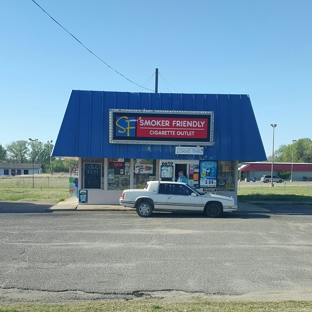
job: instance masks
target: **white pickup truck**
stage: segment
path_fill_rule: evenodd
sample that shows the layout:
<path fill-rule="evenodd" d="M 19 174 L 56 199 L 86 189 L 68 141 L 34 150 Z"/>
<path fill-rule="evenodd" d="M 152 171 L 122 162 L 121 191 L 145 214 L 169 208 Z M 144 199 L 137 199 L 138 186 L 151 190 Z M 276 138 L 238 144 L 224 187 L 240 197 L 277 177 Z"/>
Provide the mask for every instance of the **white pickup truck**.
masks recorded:
<path fill-rule="evenodd" d="M 179 182 L 159 181 L 149 181 L 144 189 L 132 189 L 124 190 L 119 200 L 120 206 L 135 208 L 140 217 L 150 217 L 153 211 L 153 210 L 174 211 L 202 211 L 209 217 L 219 217 L 224 212 L 231 212 L 237 210 L 238 206 L 234 204 L 234 199 L 230 197 L 212 194 L 205 194 L 184 183 Z"/>

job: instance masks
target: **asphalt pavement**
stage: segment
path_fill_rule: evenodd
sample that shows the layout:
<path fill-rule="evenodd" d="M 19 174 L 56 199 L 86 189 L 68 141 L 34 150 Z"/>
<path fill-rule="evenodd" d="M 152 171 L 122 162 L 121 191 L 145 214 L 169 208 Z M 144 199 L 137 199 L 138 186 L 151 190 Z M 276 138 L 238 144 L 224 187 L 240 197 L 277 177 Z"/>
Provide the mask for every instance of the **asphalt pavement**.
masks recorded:
<path fill-rule="evenodd" d="M 49 210 L 54 203 L 0 202 L 0 302 L 58 302 L 115 299 L 125 300 L 161 298 L 172 301 L 179 294 L 181 299 L 190 298 L 241 300 L 312 300 L 312 260 L 311 256 L 312 216 L 312 205 L 265 205 L 260 207 L 242 203 L 237 213 L 227 214 L 218 219 L 206 218 L 203 214 L 181 213 L 155 213 L 152 218 L 141 218 L 133 211 L 119 211 L 119 206 L 102 206 L 90 207 L 83 205 L 83 209 L 113 209 L 117 211 L 77 211 L 78 204 L 73 198 L 55 206 L 64 210 L 56 211 Z M 258 212 L 261 207 L 270 210 Z M 251 212 L 242 212 L 244 208 Z"/>
<path fill-rule="evenodd" d="M 91 210 L 116 211 L 123 211 L 134 210 L 131 208 L 129 208 L 118 205 L 96 205 L 80 204 L 78 203 L 78 199 L 75 197 L 70 197 L 65 200 L 58 203 L 50 208 L 50 210 L 54 211 L 63 210 L 73 210 L 86 211 Z M 239 202 L 238 205 L 239 208 L 238 211 L 247 212 L 268 212 L 268 210 L 264 208 L 258 206 L 251 203 Z"/>

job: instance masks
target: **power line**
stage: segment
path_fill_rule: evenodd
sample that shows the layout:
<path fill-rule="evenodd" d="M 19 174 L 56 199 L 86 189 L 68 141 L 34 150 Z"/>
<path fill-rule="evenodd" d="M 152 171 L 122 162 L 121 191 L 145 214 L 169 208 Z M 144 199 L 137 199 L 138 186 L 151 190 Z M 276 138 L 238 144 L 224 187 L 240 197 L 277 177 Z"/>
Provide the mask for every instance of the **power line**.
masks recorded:
<path fill-rule="evenodd" d="M 119 75 L 133 84 L 134 84 L 140 87 L 141 88 L 151 91 L 154 91 L 152 90 L 140 85 L 141 84 L 136 83 L 119 72 L 112 67 L 108 64 L 106 62 L 93 52 L 86 46 L 76 37 L 64 27 L 56 20 L 46 11 L 34 0 L 30 0 L 36 5 L 47 15 L 58 25 L 72 37 L 82 46 L 90 53 L 98 59 L 103 63 L 109 68 Z"/>
<path fill-rule="evenodd" d="M 154 72 L 146 81 L 146 82 L 143 83 L 143 86 L 145 86 L 149 83 L 153 76 L 154 78 L 155 74 Z"/>
<path fill-rule="evenodd" d="M 169 91 L 169 89 L 167 85 L 166 86 L 166 82 L 177 92 L 179 92 L 175 89 L 177 88 L 174 88 L 170 82 L 162 75 L 161 74 L 159 71 L 159 75 L 162 79 L 168 91 Z"/>

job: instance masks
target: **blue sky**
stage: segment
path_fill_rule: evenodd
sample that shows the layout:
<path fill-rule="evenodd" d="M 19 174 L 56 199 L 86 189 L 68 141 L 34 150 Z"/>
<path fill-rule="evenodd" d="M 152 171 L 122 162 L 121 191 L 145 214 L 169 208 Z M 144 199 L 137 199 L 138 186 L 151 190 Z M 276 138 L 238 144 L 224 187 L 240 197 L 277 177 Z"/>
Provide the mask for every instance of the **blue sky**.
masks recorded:
<path fill-rule="evenodd" d="M 275 138 L 275 150 L 282 144 L 291 144 L 293 139 L 311 138 L 312 96 L 311 74 L 312 70 L 312 43 L 311 39 L 312 23 L 312 0 L 300 0 L 150 0 L 36 0 L 36 2 L 94 53 L 113 68 L 134 82 L 153 91 L 155 87 L 154 74 L 155 68 L 159 68 L 159 92 L 186 93 L 248 94 L 251 100 L 267 156 L 272 154 L 272 123 L 276 123 Z M 56 139 L 72 89 L 141 92 L 150 92 L 125 79 L 92 55 L 42 11 L 32 0 L 0 0 L 0 36 L 1 40 L 0 59 L 0 103 L 1 109 L 0 144 L 4 146 L 16 140 L 36 138 L 43 142 Z"/>

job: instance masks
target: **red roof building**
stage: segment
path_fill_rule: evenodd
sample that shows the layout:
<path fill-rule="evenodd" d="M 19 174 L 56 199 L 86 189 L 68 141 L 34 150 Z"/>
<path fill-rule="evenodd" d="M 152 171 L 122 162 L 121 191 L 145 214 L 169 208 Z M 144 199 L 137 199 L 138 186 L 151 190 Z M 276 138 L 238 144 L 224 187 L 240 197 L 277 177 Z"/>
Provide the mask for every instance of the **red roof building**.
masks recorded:
<path fill-rule="evenodd" d="M 312 180 L 312 163 L 287 163 L 273 162 L 273 175 L 279 176 L 281 172 L 289 172 L 289 179 L 292 173 L 292 180 L 301 181 L 308 180 Z M 252 179 L 254 176 L 258 181 L 264 175 L 271 175 L 272 162 L 245 162 L 240 165 L 238 169 L 239 173 L 239 177 L 241 180 L 248 179 Z"/>

